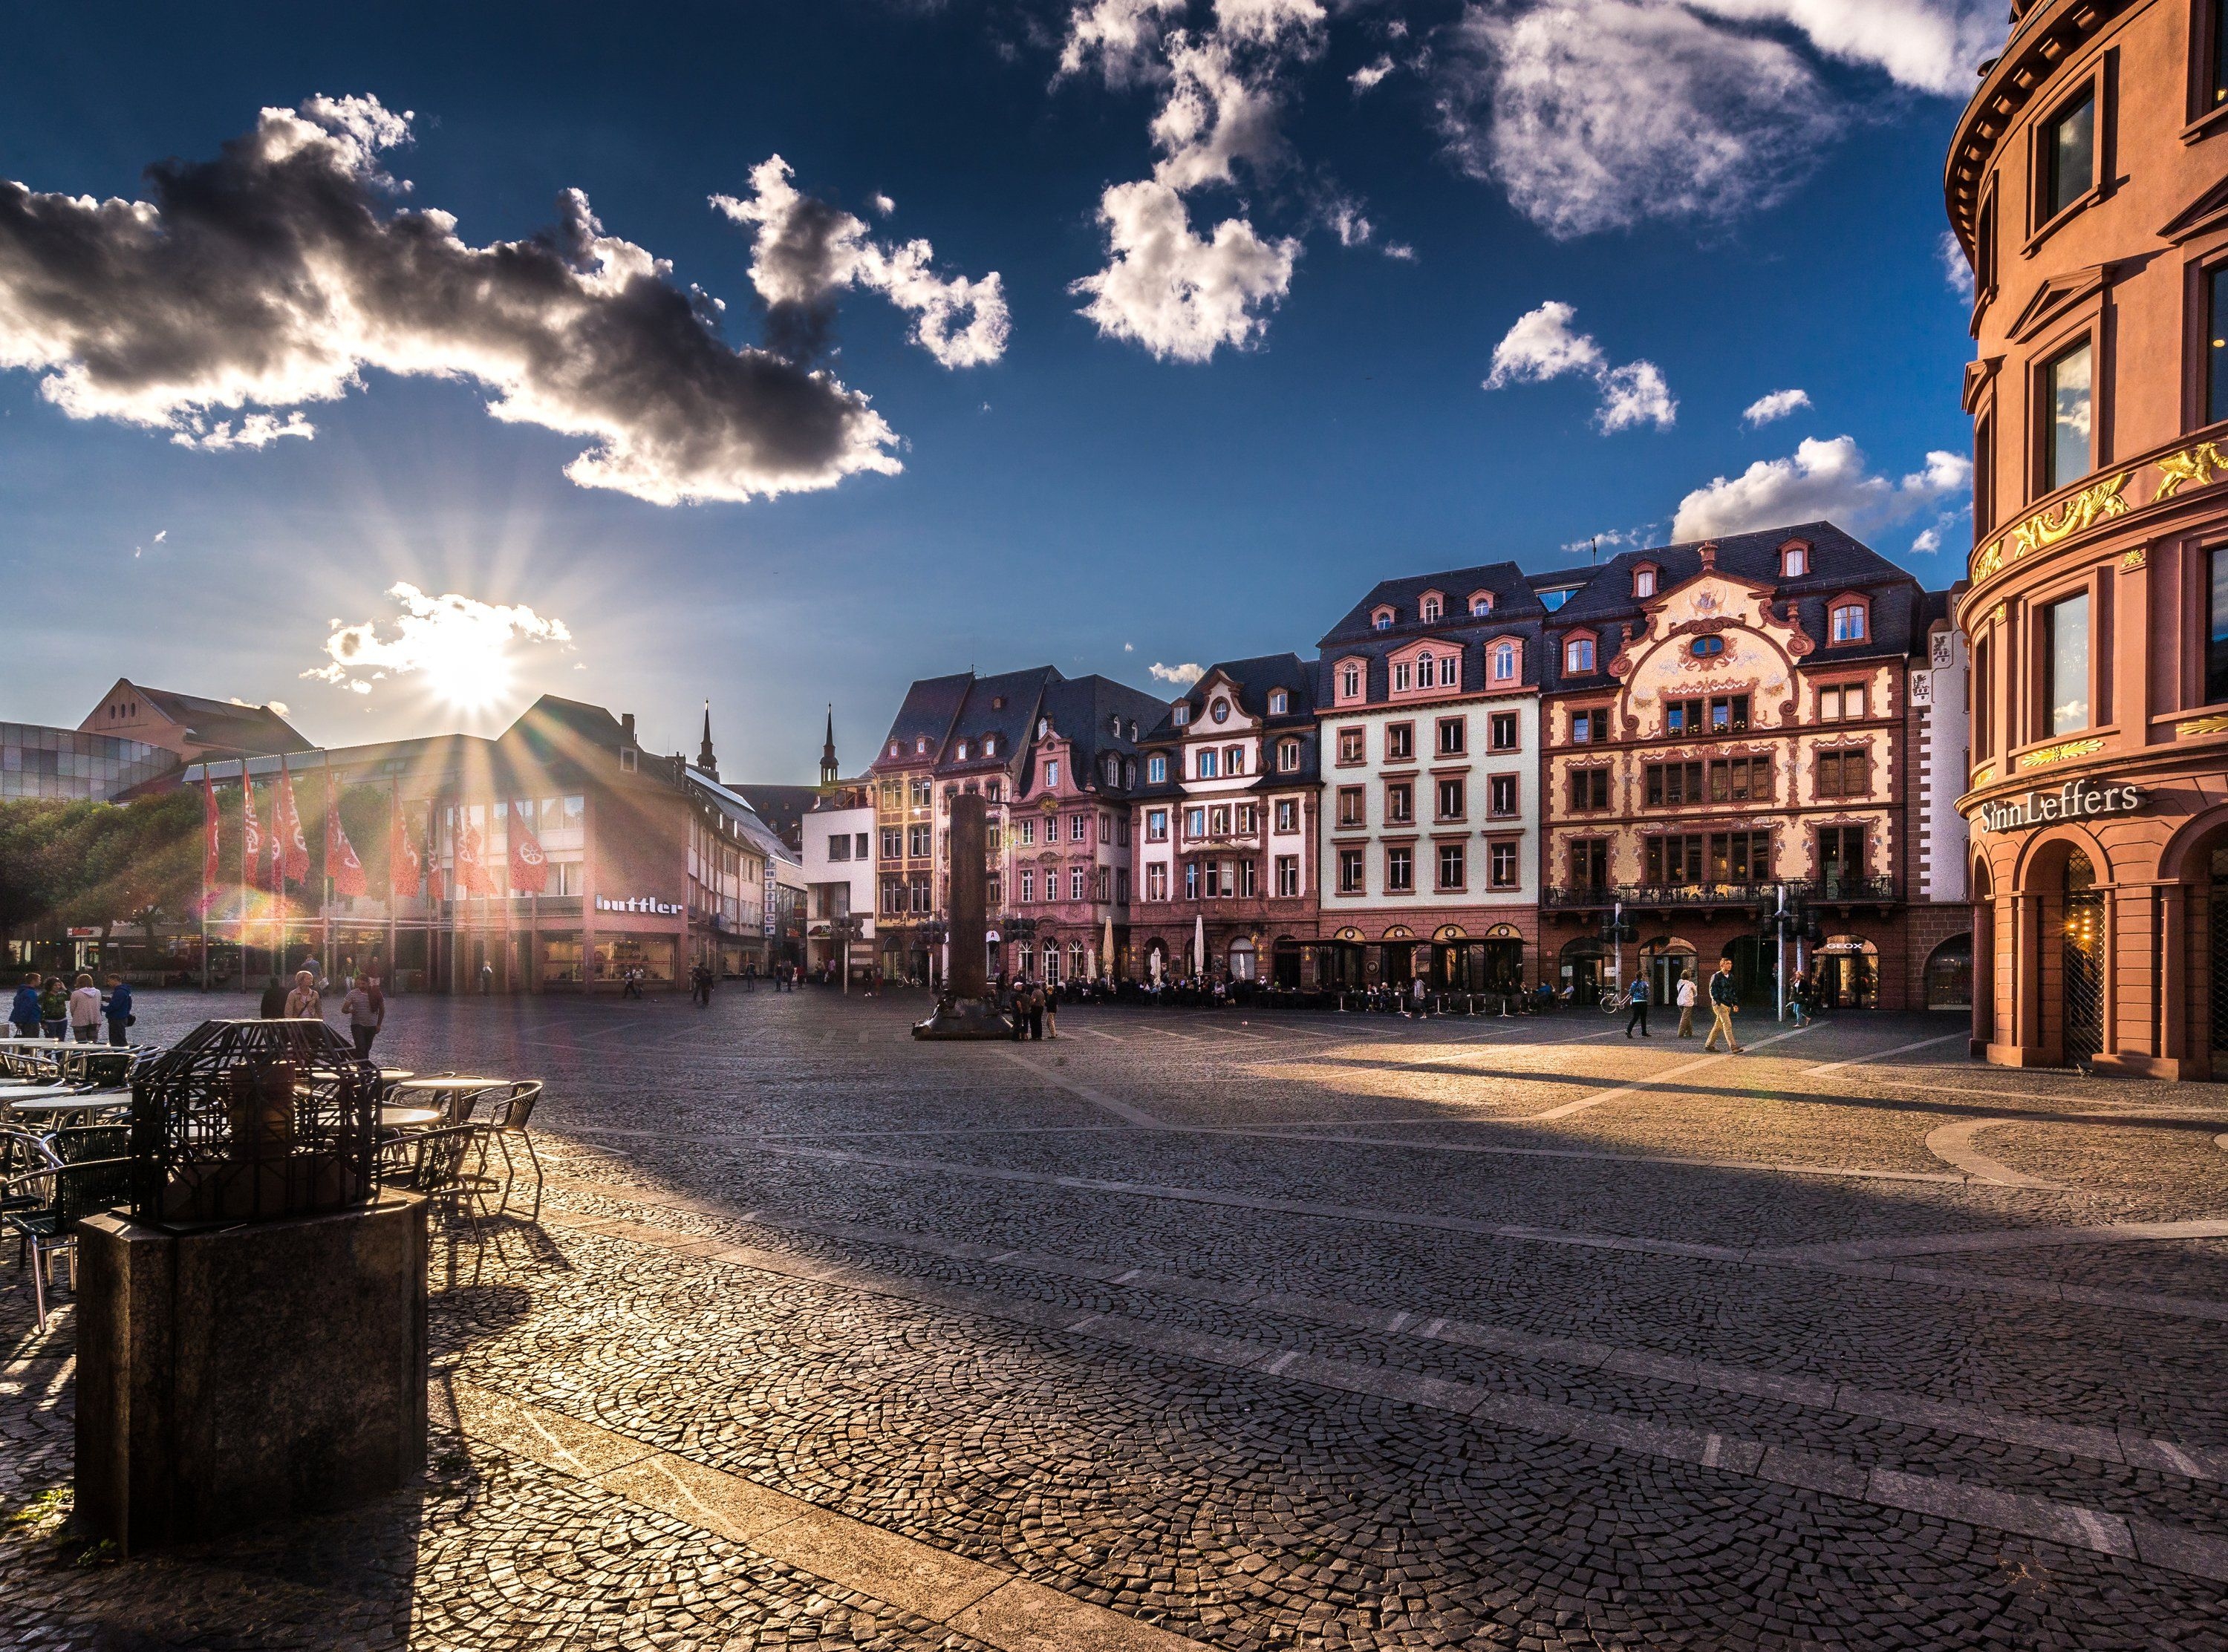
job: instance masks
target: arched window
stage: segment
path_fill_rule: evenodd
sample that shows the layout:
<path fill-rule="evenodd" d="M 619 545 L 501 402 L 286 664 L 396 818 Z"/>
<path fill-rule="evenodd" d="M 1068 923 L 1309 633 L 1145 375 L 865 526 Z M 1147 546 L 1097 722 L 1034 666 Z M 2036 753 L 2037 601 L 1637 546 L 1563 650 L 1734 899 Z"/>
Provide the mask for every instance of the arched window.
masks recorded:
<path fill-rule="evenodd" d="M 1136 767 L 1135 760 L 1125 760 L 1124 766 L 1124 782 L 1126 788 L 1134 788 L 1136 782 Z"/>
<path fill-rule="evenodd" d="M 1104 758 L 1103 768 L 1105 783 L 1111 787 L 1119 784 L 1120 763 L 1118 757 L 1111 754 Z"/>
<path fill-rule="evenodd" d="M 1361 673 L 1360 666 L 1350 664 L 1341 667 L 1340 684 L 1340 695 L 1342 699 L 1358 699 L 1361 695 Z"/>
<path fill-rule="evenodd" d="M 1484 616 L 1491 614 L 1493 604 L 1493 597 L 1490 592 L 1481 591 L 1472 594 L 1469 599 L 1469 612 L 1472 616 Z"/>
<path fill-rule="evenodd" d="M 1434 655 L 1425 654 L 1418 656 L 1416 662 L 1418 686 L 1427 688 L 1432 686 L 1434 679 Z"/>
<path fill-rule="evenodd" d="M 1657 592 L 1658 570 L 1652 564 L 1641 564 L 1633 571 L 1633 594 L 1636 598 L 1652 598 Z"/>
<path fill-rule="evenodd" d="M 1504 682 L 1514 679 L 1517 674 L 1517 647 L 1513 641 L 1504 640 L 1495 643 L 1491 652 L 1491 674 L 1495 682 Z"/>
<path fill-rule="evenodd" d="M 1832 644 L 1847 644 L 1866 641 L 1868 637 L 1868 609 L 1864 602 L 1853 598 L 1835 603 L 1830 611 L 1829 638 Z"/>
<path fill-rule="evenodd" d="M 1395 618 L 1393 609 L 1382 606 L 1373 612 L 1372 622 L 1373 628 L 1381 631 L 1390 629 Z"/>
<path fill-rule="evenodd" d="M 1285 716 L 1289 711 L 1289 696 L 1286 691 L 1280 688 L 1271 692 L 1268 702 L 1269 713 L 1273 716 Z"/>
<path fill-rule="evenodd" d="M 1725 646 L 1723 637 L 1715 635 L 1704 635 L 1693 638 L 1689 644 L 1689 654 L 1697 660 L 1722 654 Z"/>
<path fill-rule="evenodd" d="M 1425 622 L 1435 622 L 1441 619 L 1443 612 L 1442 598 L 1435 594 L 1423 597 L 1419 610 L 1421 619 Z"/>
<path fill-rule="evenodd" d="M 1594 638 L 1590 635 L 1576 635 L 1565 641 L 1565 672 L 1572 674 L 1586 674 L 1596 671 L 1596 646 Z"/>
<path fill-rule="evenodd" d="M 1789 541 L 1781 547 L 1781 575 L 1783 579 L 1805 577 L 1809 571 L 1809 543 L 1798 539 Z"/>

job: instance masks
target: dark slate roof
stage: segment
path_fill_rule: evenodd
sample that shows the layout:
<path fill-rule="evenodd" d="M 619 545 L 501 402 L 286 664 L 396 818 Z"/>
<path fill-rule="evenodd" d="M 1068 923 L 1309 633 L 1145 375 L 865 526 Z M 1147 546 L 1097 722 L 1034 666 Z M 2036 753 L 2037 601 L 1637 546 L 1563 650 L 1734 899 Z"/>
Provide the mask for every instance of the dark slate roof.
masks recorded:
<path fill-rule="evenodd" d="M 531 746 L 560 746 L 579 742 L 615 752 L 629 743 L 620 721 L 604 707 L 544 694 L 520 715 L 500 738 L 521 737 Z"/>
<path fill-rule="evenodd" d="M 1179 739 L 1196 729 L 1208 701 L 1205 686 L 1220 676 L 1235 685 L 1238 706 L 1269 728 L 1313 724 L 1316 698 L 1316 672 L 1312 665 L 1293 652 L 1220 662 L 1209 667 L 1185 694 L 1156 705 L 1159 716 L 1145 722 L 1145 739 L 1160 742 Z M 1271 718 L 1267 710 L 1270 692 L 1278 686 L 1286 689 L 1291 696 L 1289 711 L 1282 718 Z M 1173 721 L 1173 707 L 1180 702 L 1190 705 L 1191 725 L 1180 729 Z"/>
<path fill-rule="evenodd" d="M 189 732 L 198 743 L 221 750 L 253 755 L 273 755 L 312 749 L 311 743 L 267 705 L 245 706 L 202 697 L 134 685 L 139 697 Z"/>
<path fill-rule="evenodd" d="M 1494 594 L 1493 621 L 1538 617 L 1546 612 L 1527 576 L 1511 561 L 1441 572 L 1381 581 L 1318 642 L 1324 649 L 1341 642 L 1390 637 L 1405 639 L 1470 621 L 1467 603 L 1471 594 L 1482 589 Z M 1428 624 L 1418 620 L 1420 597 L 1428 590 L 1438 590 L 1447 600 L 1445 618 Z M 1396 612 L 1391 628 L 1380 632 L 1373 628 L 1370 618 L 1373 609 L 1389 604 Z"/>
<path fill-rule="evenodd" d="M 1094 765 L 1107 751 L 1134 755 L 1137 742 L 1165 711 L 1164 704 L 1156 697 L 1095 673 L 1084 678 L 1060 680 L 1047 687 L 1040 712 L 1050 719 L 1053 730 L 1069 742 L 1078 762 Z"/>
<path fill-rule="evenodd" d="M 817 788 L 810 786 L 734 783 L 727 788 L 742 799 L 775 834 L 792 848 L 801 849 L 803 815 L 815 807 L 821 796 Z"/>
<path fill-rule="evenodd" d="M 1031 736 L 1040 701 L 1050 686 L 1064 680 L 1055 667 L 1041 667 L 973 679 L 946 736 L 947 746 L 963 738 L 970 743 L 970 751 L 979 751 L 980 742 L 989 735 L 999 736 L 999 748 L 992 762 L 998 767 L 1010 762 Z M 948 762 L 952 756 L 948 748 L 940 756 Z"/>
<path fill-rule="evenodd" d="M 1905 655 L 1924 644 L 1925 598 L 1915 577 L 1829 522 L 1814 521 L 1702 541 L 1619 552 L 1547 620 L 1544 686 L 1550 690 L 1609 689 L 1615 684 L 1607 669 L 1630 630 L 1636 629 L 1647 601 L 1632 595 L 1633 571 L 1648 563 L 1659 568 L 1658 593 L 1666 593 L 1703 572 L 1701 545 L 1713 544 L 1717 571 L 1769 589 L 1777 602 L 1796 601 L 1802 629 L 1821 647 L 1802 663 L 1806 667 L 1837 666 L 1852 660 Z M 1862 645 L 1827 648 L 1828 609 L 1833 597 L 1849 591 L 1863 592 L 1872 603 L 1872 636 Z M 1565 680 L 1559 638 L 1574 628 L 1597 631 L 1599 672 Z M 1795 538 L 1811 545 L 1808 574 L 1783 581 L 1779 577 L 1780 548 Z"/>
<path fill-rule="evenodd" d="M 887 735 L 878 747 L 874 768 L 915 763 L 913 747 L 919 737 L 928 740 L 928 755 L 932 760 L 939 756 L 945 740 L 975 679 L 972 673 L 962 673 L 912 682 Z M 887 756 L 892 742 L 899 743 L 899 756 Z"/>

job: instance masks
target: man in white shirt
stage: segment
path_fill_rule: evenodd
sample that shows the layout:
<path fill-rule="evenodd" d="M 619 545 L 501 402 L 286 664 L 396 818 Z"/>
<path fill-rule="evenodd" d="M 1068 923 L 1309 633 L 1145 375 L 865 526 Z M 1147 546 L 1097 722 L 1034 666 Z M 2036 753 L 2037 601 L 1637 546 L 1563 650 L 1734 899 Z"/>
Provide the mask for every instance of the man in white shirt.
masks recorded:
<path fill-rule="evenodd" d="M 1692 970 L 1684 970 L 1681 974 L 1675 993 L 1675 999 L 1679 1012 L 1678 1036 L 1683 1039 L 1693 1036 L 1693 1018 L 1699 994 Z"/>

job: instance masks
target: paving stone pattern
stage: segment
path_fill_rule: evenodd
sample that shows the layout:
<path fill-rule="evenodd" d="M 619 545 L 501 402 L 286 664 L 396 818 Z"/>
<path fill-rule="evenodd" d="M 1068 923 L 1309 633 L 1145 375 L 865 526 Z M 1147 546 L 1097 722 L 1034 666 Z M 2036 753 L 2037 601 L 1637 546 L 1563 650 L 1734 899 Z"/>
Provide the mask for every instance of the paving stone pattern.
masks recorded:
<path fill-rule="evenodd" d="M 26 1276 L 0 1269 L 0 1646 L 34 1648 L 928 1648 L 1146 1652 L 1162 1648 L 2228 1648 L 2228 1110 L 2212 1093 L 1971 1067 L 1940 1018 L 1847 1017 L 1725 1062 L 1668 1036 L 1629 1043 L 1597 1017 L 1466 1020 L 1068 1009 L 1047 1044 L 921 1047 L 906 1036 L 923 1002 L 728 987 L 704 1011 L 682 1003 L 399 999 L 379 1055 L 406 1066 L 546 1078 L 535 1131 L 551 1175 L 541 1223 L 492 1222 L 481 1284 L 436 1246 L 434 1465 L 422 1485 L 368 1508 L 129 1563 L 90 1549 L 68 1528 L 74 1315 L 35 1335 Z M 139 1028 L 158 1042 L 242 999 L 144 994 Z"/>

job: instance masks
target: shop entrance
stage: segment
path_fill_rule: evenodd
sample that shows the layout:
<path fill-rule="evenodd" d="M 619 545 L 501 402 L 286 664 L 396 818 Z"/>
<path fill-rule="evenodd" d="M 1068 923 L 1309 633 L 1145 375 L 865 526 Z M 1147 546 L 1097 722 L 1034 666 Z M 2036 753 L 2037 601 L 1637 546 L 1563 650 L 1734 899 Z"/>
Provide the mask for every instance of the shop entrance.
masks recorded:
<path fill-rule="evenodd" d="M 2228 851 L 2214 851 L 2212 856 L 2210 920 L 2209 1047 L 2215 1056 L 2212 1068 L 2215 1077 L 2228 1074 L 2223 1057 L 2228 1057 Z"/>
<path fill-rule="evenodd" d="M 1599 940 L 1583 938 L 1568 942 L 1561 951 L 1559 964 L 1561 979 L 1557 989 L 1571 988 L 1575 1003 L 1589 1005 L 1598 1003 L 1606 967 L 1605 946 Z"/>
<path fill-rule="evenodd" d="M 1524 943 L 1521 939 L 1495 939 L 1484 941 L 1478 947 L 1482 965 L 1480 990 L 1490 995 L 1515 996 L 1523 992 L 1523 969 Z"/>
<path fill-rule="evenodd" d="M 2069 855 L 2065 871 L 2064 968 L 2063 992 L 2064 1058 L 2074 1065 L 2091 1061 L 2101 1051 L 2103 993 L 2103 897 L 2093 886 L 2093 871 L 2086 856 L 2077 851 Z"/>
<path fill-rule="evenodd" d="M 1971 936 L 1959 936 L 1942 943 L 1928 959 L 1924 978 L 1925 1007 L 1930 1010 L 1969 1010 L 1973 1005 L 1974 948 Z"/>
<path fill-rule="evenodd" d="M 1828 1008 L 1871 1009 L 1877 1006 L 1878 955 L 1875 945 L 1854 935 L 1830 935 L 1818 952 L 1814 970 L 1821 1005 Z"/>

